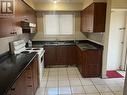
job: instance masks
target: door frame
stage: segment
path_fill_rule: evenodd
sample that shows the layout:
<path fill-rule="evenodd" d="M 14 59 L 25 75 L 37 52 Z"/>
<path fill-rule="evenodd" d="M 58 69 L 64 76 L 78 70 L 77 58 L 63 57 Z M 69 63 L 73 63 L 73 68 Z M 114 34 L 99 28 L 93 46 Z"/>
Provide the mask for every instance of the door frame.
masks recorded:
<path fill-rule="evenodd" d="M 123 49 L 121 62 L 121 66 L 120 69 L 122 70 L 126 70 L 126 67 L 127 63 L 126 65 L 127 55 L 127 14 L 126 12 L 126 16 L 125 29 L 124 38 Z"/>

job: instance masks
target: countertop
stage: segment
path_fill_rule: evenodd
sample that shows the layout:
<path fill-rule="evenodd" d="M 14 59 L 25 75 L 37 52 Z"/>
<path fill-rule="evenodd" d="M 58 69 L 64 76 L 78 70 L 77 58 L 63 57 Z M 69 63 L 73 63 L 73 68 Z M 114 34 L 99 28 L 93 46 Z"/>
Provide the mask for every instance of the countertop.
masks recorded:
<path fill-rule="evenodd" d="M 77 46 L 82 50 L 80 51 L 92 50 L 97 50 L 98 48 L 90 44 L 86 43 L 81 43 L 83 44 L 77 44 Z"/>
<path fill-rule="evenodd" d="M 38 47 L 51 46 L 70 46 L 74 45 L 79 47 L 82 51 L 88 50 L 92 50 L 90 49 L 94 50 L 101 49 L 102 51 L 103 47 L 103 46 L 93 42 L 86 40 L 76 41 L 72 40 L 74 41 L 33 41 L 32 44 L 33 42 L 33 47 Z"/>
<path fill-rule="evenodd" d="M 0 95 L 5 95 L 5 94 L 7 91 L 8 90 L 12 87 L 15 82 L 24 71 L 30 64 L 32 60 L 36 57 L 37 53 L 35 52 L 31 52 L 33 53 L 22 53 L 18 55 L 9 55 L 5 57 L 0 58 Z"/>

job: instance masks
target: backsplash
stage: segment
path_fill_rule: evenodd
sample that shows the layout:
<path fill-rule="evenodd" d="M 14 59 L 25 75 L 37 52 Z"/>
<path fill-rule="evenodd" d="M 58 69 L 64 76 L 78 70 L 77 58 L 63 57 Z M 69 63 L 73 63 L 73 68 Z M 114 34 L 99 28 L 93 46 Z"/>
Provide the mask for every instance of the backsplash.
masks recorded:
<path fill-rule="evenodd" d="M 99 43 L 103 45 L 104 39 L 104 34 L 102 33 L 91 33 L 89 34 L 88 35 L 88 39 L 95 42 Z"/>
<path fill-rule="evenodd" d="M 24 34 L 22 35 L 14 36 L 8 37 L 0 38 L 0 54 L 2 54 L 8 51 L 9 51 L 9 42 L 16 40 L 22 39 L 26 41 L 28 41 L 30 38 L 30 34 Z"/>

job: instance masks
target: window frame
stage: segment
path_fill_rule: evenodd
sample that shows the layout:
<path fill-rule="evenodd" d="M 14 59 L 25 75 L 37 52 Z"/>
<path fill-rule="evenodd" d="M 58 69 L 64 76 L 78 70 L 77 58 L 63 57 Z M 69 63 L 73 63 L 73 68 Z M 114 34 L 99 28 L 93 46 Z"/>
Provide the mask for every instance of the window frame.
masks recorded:
<path fill-rule="evenodd" d="M 58 37 L 56 38 L 61 37 L 74 37 L 75 35 L 75 18 L 74 14 L 46 14 L 43 16 L 43 20 L 44 30 L 43 28 L 44 32 L 44 37 Z M 46 22 L 45 24 L 46 20 L 46 15 L 58 15 L 59 17 L 59 34 L 57 35 L 52 35 L 46 34 Z M 73 27 L 72 31 L 73 29 L 72 33 L 73 34 L 61 34 L 60 31 L 60 15 L 72 15 L 73 19 L 72 25 L 73 25 L 72 29 Z"/>

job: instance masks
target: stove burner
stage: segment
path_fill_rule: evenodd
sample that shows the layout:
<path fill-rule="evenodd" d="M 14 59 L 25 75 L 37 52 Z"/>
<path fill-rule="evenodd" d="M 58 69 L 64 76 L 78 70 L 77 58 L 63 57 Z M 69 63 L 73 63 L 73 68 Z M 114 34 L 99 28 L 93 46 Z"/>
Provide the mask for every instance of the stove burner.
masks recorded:
<path fill-rule="evenodd" d="M 35 48 L 32 50 L 41 50 L 39 48 Z"/>

